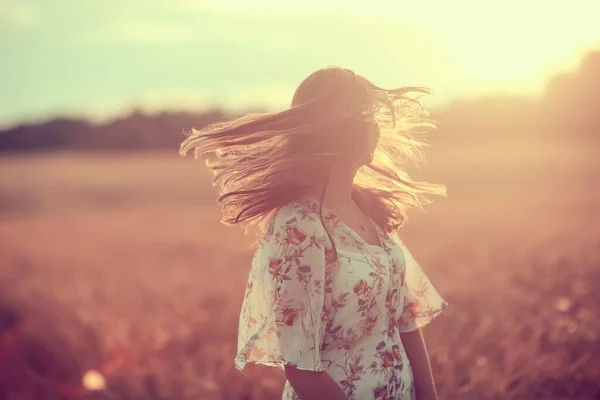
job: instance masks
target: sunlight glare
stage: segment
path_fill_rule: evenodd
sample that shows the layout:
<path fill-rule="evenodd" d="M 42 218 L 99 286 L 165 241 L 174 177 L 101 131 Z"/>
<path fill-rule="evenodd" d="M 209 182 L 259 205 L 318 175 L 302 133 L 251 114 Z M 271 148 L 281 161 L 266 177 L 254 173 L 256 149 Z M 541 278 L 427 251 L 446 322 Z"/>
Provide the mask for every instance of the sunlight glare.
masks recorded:
<path fill-rule="evenodd" d="M 84 375 L 82 381 L 84 388 L 90 391 L 97 391 L 105 389 L 106 385 L 105 379 L 99 371 L 95 370 L 88 370 Z"/>

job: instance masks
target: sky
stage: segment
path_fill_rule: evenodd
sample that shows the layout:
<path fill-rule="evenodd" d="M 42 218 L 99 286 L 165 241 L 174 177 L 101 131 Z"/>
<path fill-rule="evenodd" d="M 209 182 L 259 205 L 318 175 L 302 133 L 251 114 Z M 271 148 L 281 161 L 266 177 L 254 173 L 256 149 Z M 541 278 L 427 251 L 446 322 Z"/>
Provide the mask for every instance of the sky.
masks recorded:
<path fill-rule="evenodd" d="M 540 95 L 549 76 L 575 69 L 586 51 L 600 48 L 600 0 L 547 1 L 531 0 L 482 1 L 478 0 L 301 0 L 0 0 L 0 126 L 61 115 L 80 116 L 102 121 L 136 108 L 149 112 L 164 110 L 196 110 L 215 105 L 235 109 L 254 107 L 281 109 L 288 107 L 297 85 L 314 70 L 329 65 L 339 65 L 353 70 L 383 87 L 426 86 L 435 92 L 424 104 L 442 105 L 453 99 L 496 93 Z"/>

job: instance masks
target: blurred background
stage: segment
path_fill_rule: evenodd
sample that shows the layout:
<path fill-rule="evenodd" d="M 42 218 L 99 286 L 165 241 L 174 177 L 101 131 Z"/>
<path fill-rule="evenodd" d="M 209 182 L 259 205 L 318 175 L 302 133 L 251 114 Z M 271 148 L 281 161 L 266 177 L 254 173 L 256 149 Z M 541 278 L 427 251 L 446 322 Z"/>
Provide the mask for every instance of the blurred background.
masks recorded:
<path fill-rule="evenodd" d="M 383 87 L 427 86 L 435 95 L 421 99 L 441 128 L 431 133 L 426 165 L 409 171 L 417 178 L 447 185 L 448 198 L 438 198 L 423 211 L 411 210 L 401 235 L 450 306 L 425 332 L 441 399 L 599 399 L 600 395 L 600 150 L 600 4 L 596 0 L 479 2 L 470 0 L 409 2 L 394 0 L 351 1 L 201 0 L 142 1 L 0 0 L 0 377 L 0 399 L 278 399 L 285 379 L 278 370 L 249 366 L 243 373 L 234 369 L 238 317 L 251 258 L 251 238 L 220 224 L 215 192 L 202 162 L 178 154 L 184 131 L 248 111 L 287 109 L 296 86 L 312 71 L 331 64 L 350 68 Z"/>

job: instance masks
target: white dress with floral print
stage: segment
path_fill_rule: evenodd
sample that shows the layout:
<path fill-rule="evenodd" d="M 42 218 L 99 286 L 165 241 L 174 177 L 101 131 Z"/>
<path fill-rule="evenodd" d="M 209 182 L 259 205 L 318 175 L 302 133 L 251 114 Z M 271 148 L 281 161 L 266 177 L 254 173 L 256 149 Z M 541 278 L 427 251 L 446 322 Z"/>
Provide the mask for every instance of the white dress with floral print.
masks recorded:
<path fill-rule="evenodd" d="M 324 222 L 336 246 L 338 257 L 334 255 L 330 240 L 320 219 L 318 202 L 312 199 L 302 199 L 280 208 L 269 224 L 266 234 L 253 258 L 239 320 L 238 349 L 235 365 L 241 371 L 248 362 L 283 368 L 284 363 L 304 370 L 325 371 L 336 381 L 350 399 L 414 399 L 415 395 L 411 368 L 400 338 L 400 333 L 414 330 L 428 324 L 447 306 L 398 236 L 390 237 L 377 227 L 381 247 L 368 244 L 332 212 L 323 207 Z M 282 399 L 295 400 L 299 398 L 290 383 L 286 381 Z"/>

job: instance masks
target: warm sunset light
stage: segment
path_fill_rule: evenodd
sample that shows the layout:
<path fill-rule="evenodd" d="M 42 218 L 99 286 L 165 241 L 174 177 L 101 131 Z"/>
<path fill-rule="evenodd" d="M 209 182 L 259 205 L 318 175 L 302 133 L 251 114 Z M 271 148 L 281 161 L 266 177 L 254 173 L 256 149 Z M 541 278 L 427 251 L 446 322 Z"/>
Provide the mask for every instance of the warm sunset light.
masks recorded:
<path fill-rule="evenodd" d="M 221 10 L 236 10 L 244 13 L 250 18 L 254 16 L 274 16 L 294 13 L 302 17 L 325 15 L 335 27 L 338 18 L 346 14 L 385 24 L 391 22 L 396 24 L 396 31 L 390 30 L 392 36 L 379 38 L 382 46 L 390 45 L 390 58 L 402 57 L 402 64 L 411 64 L 410 59 L 398 54 L 403 48 L 424 49 L 418 45 L 433 40 L 438 41 L 435 47 L 427 49 L 433 58 L 438 57 L 435 53 L 448 53 L 443 55 L 466 69 L 462 72 L 474 74 L 484 85 L 497 85 L 499 81 L 515 84 L 529 84 L 525 92 L 532 90 L 542 76 L 560 67 L 572 67 L 582 52 L 591 46 L 600 46 L 600 31 L 595 16 L 600 15 L 600 3 L 593 0 L 574 1 L 570 3 L 510 0 L 499 2 L 484 2 L 473 0 L 460 0 L 449 2 L 427 0 L 416 2 L 385 0 L 371 2 L 357 1 L 309 1 L 285 3 L 275 0 L 248 1 L 240 0 L 225 0 L 211 3 L 221 5 Z M 353 39 L 372 34 L 357 27 L 351 40 L 339 44 L 344 47 L 355 48 L 356 43 Z M 405 27 L 413 28 L 419 36 L 408 37 L 401 35 Z M 445 82 L 456 79 L 449 70 L 444 77 Z M 187 5 L 193 9 L 193 1 Z"/>
<path fill-rule="evenodd" d="M 99 371 L 95 370 L 89 370 L 85 372 L 85 373 L 82 379 L 82 383 L 85 388 L 90 391 L 94 391 L 101 390 L 105 389 L 106 385 L 105 379 Z"/>
<path fill-rule="evenodd" d="M 0 15 L 3 61 L 0 67 L 0 86 L 5 94 L 0 101 L 0 123 L 57 113 L 84 113 L 95 117 L 110 116 L 128 107 L 138 106 L 148 110 L 192 108 L 210 104 L 223 104 L 240 109 L 251 104 L 273 108 L 286 106 L 296 81 L 311 71 L 329 64 L 343 65 L 371 77 L 382 85 L 419 85 L 431 87 L 436 92 L 431 104 L 442 104 L 454 98 L 492 92 L 537 95 L 549 74 L 573 68 L 585 50 L 600 46 L 600 31 L 596 19 L 600 12 L 600 1 L 578 0 L 567 2 L 518 1 L 486 2 L 472 0 L 442 1 L 316 1 L 283 2 L 276 0 L 149 1 L 128 3 L 128 12 L 122 12 L 123 2 L 107 1 L 90 6 L 85 2 L 62 0 L 59 7 L 55 2 L 3 0 Z"/>
<path fill-rule="evenodd" d="M 600 24 L 600 0 L 97 0 L 0 0 L 0 399 L 192 399 L 269 400 L 600 399 Z"/>

